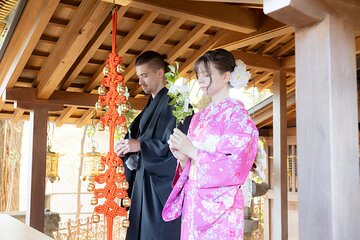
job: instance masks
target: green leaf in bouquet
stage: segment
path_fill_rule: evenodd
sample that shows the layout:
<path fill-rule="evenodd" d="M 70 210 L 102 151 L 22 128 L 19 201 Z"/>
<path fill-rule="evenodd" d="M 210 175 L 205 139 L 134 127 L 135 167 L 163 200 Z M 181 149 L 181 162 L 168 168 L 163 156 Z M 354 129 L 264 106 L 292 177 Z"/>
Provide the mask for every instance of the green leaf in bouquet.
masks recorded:
<path fill-rule="evenodd" d="M 176 70 L 174 66 L 172 65 L 168 65 L 168 67 L 172 73 L 176 73 Z"/>

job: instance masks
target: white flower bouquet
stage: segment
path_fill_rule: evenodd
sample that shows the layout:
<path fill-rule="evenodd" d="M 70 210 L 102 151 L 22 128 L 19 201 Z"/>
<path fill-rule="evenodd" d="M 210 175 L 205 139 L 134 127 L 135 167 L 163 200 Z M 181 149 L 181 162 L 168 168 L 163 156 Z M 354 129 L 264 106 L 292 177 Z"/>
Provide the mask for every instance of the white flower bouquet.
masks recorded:
<path fill-rule="evenodd" d="M 169 89 L 168 94 L 172 100 L 169 105 L 173 106 L 174 110 L 172 112 L 175 117 L 177 121 L 177 125 L 184 122 L 185 118 L 193 114 L 193 110 L 190 106 L 190 90 L 188 86 L 189 79 L 183 77 L 179 78 L 179 64 L 177 61 L 174 67 L 172 64 L 167 67 L 171 70 L 164 74 L 167 82 L 166 87 Z"/>

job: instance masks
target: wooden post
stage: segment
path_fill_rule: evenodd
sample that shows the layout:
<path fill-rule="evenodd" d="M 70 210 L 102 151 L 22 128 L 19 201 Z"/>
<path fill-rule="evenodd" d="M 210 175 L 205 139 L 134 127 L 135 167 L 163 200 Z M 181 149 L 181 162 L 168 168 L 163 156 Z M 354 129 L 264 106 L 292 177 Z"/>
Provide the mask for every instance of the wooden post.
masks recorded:
<path fill-rule="evenodd" d="M 28 197 L 26 216 L 26 223 L 32 227 L 42 232 L 44 231 L 44 219 L 45 197 L 45 183 L 46 161 L 47 130 L 47 109 L 43 108 L 36 108 L 32 111 L 30 111 L 30 116 L 31 130 L 32 132 L 30 141 L 32 145 L 31 147 L 32 151 L 31 158 L 29 166 Z"/>
<path fill-rule="evenodd" d="M 359 218 L 360 209 L 359 148 L 358 143 L 356 65 L 355 60 L 355 40 L 354 31 L 350 23 L 328 14 L 322 22 L 296 31 L 296 57 L 297 121 L 299 188 L 299 229 L 300 239 L 358 239 L 360 235 Z"/>
<path fill-rule="evenodd" d="M 273 229 L 271 232 L 271 239 L 279 240 L 288 238 L 288 199 L 287 194 L 288 190 L 287 185 L 287 123 L 286 119 L 287 107 L 286 103 L 287 99 L 286 92 L 286 70 L 281 70 L 279 71 L 274 71 L 273 75 L 274 83 L 273 108 L 273 145 L 274 175 L 273 179 L 274 199 L 274 211 L 272 219 L 273 223 Z"/>

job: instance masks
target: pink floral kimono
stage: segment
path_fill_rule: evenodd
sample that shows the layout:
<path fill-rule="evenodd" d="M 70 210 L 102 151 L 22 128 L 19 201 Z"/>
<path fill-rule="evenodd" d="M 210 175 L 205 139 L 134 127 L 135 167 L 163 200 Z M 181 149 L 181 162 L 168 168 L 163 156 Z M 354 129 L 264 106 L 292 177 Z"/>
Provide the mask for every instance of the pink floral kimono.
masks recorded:
<path fill-rule="evenodd" d="M 217 240 L 243 239 L 244 224 L 243 197 L 240 187 L 244 182 L 250 171 L 256 155 L 258 142 L 258 131 L 254 123 L 241 102 L 233 99 L 226 99 L 215 105 L 210 105 L 193 116 L 189 129 L 188 135 L 195 146 L 199 149 L 195 161 L 189 161 L 181 172 L 178 166 L 172 191 L 163 209 L 162 216 L 165 221 L 171 221 L 182 215 L 181 239 L 198 240 L 218 239 Z"/>

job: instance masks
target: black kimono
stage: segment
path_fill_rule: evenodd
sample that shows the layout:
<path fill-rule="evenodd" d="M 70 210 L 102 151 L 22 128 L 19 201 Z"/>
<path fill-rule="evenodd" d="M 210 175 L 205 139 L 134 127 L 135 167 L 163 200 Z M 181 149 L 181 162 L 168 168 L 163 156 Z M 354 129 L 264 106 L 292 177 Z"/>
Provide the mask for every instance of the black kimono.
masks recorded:
<path fill-rule="evenodd" d="M 172 182 L 174 177 L 177 161 L 173 156 L 168 146 L 167 142 L 174 129 L 176 124 L 176 120 L 172 113 L 172 108 L 168 104 L 170 100 L 165 87 L 153 99 L 151 98 L 142 113 L 135 119 L 130 128 L 131 138 L 140 140 L 141 152 L 140 152 L 138 165 L 136 170 L 130 171 L 126 166 L 126 176 L 130 186 L 129 191 L 132 202 L 129 215 L 130 223 L 127 233 L 126 240 L 173 240 L 180 239 L 180 218 L 171 222 L 164 222 L 161 215 L 165 203 L 172 189 Z M 183 126 L 178 127 L 186 134 L 190 122 L 190 118 L 188 118 Z"/>

